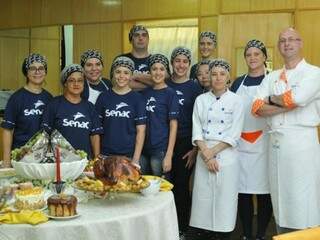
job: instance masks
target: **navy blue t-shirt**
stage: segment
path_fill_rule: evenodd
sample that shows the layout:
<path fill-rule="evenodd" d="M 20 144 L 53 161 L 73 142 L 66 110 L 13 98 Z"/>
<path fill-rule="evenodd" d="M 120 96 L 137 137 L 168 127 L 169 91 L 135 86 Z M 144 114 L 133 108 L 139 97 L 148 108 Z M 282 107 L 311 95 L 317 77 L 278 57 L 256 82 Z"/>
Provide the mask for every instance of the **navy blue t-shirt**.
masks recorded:
<path fill-rule="evenodd" d="M 106 79 L 102 78 L 99 84 L 95 85 L 91 84 L 87 81 L 85 81 L 84 85 L 84 89 L 81 95 L 81 96 L 83 99 L 88 100 L 89 96 L 89 89 L 88 85 L 90 85 L 91 88 L 100 92 L 105 92 L 111 89 L 112 87 L 112 85 L 111 81 Z"/>
<path fill-rule="evenodd" d="M 40 130 L 42 119 L 42 115 L 45 108 L 48 103 L 52 98 L 51 94 L 45 90 L 38 94 L 33 93 L 29 91 L 24 88 L 21 88 L 14 93 L 9 99 L 6 107 L 3 120 L 1 126 L 3 128 L 13 130 L 13 138 L 12 149 L 20 147 L 26 144 L 26 143 L 36 132 Z"/>
<path fill-rule="evenodd" d="M 177 137 L 191 137 L 192 135 L 192 119 L 193 107 L 196 97 L 202 93 L 202 90 L 199 85 L 192 80 L 189 80 L 183 83 L 176 83 L 172 81 L 168 81 L 167 84 L 176 91 L 177 96 L 178 96 L 180 108 L 179 112 L 178 125 L 178 130 Z"/>
<path fill-rule="evenodd" d="M 231 91 L 235 93 L 236 93 L 238 89 L 242 83 L 243 81 L 243 85 L 246 86 L 255 86 L 260 85 L 265 76 L 266 75 L 262 75 L 257 77 L 251 77 L 248 75 L 243 75 L 235 79 L 230 88 L 230 92 Z"/>
<path fill-rule="evenodd" d="M 121 55 L 130 58 L 134 63 L 135 64 L 135 68 L 134 73 L 149 74 L 150 74 L 149 69 L 148 63 L 151 56 L 150 54 L 148 57 L 142 58 L 137 58 L 132 55 L 132 53 L 128 53 Z"/>
<path fill-rule="evenodd" d="M 142 125 L 146 124 L 146 117 L 145 102 L 142 95 L 133 91 L 123 95 L 116 94 L 112 89 L 110 91 L 100 94 L 95 105 L 100 118 L 102 122 L 103 130 L 104 130 L 101 143 L 101 152 L 105 155 L 125 155 L 131 157 L 134 152 L 136 136 L 136 125 Z"/>
<path fill-rule="evenodd" d="M 170 129 L 170 120 L 174 119 L 178 119 L 179 111 L 179 103 L 178 98 L 175 92 L 172 88 L 168 87 L 161 89 L 157 90 L 150 87 L 146 89 L 141 93 L 144 95 L 146 101 L 147 119 L 147 125 L 146 138 L 144 147 L 144 151 L 151 153 L 158 151 L 166 151 L 168 146 L 169 133 Z"/>
<path fill-rule="evenodd" d="M 70 102 L 63 96 L 58 96 L 53 99 L 48 105 L 44 113 L 42 126 L 49 134 L 55 129 L 59 131 L 73 147 L 77 150 L 82 150 L 86 152 L 90 157 L 92 152 L 91 149 L 90 135 L 102 134 L 103 130 L 100 123 L 98 115 L 93 104 L 87 101 L 82 99 L 80 103 L 75 104 Z"/>

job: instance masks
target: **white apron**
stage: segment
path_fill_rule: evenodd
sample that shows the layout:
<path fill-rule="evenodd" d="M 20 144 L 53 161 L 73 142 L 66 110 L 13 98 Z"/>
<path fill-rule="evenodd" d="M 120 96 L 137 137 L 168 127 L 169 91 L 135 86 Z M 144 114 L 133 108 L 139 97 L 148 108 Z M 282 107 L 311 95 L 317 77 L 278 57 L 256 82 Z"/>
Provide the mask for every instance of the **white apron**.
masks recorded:
<path fill-rule="evenodd" d="M 272 198 L 272 202 L 276 223 L 281 227 L 297 229 L 303 229 L 309 227 L 313 227 L 318 225 L 320 221 L 320 210 L 318 206 L 320 206 L 320 185 L 316 185 L 320 183 L 320 163 L 319 159 L 320 153 L 320 147 L 318 140 L 317 129 L 312 127 L 294 127 L 296 128 L 278 129 L 271 132 L 270 141 L 270 187 Z M 298 140 L 301 144 L 296 144 Z M 309 141 L 304 141 L 305 138 Z"/>
<path fill-rule="evenodd" d="M 267 126 L 266 119 L 262 118 L 257 118 L 252 115 L 251 110 L 253 99 L 256 94 L 258 86 L 245 86 L 243 84 L 247 76 L 247 74 L 242 81 L 241 85 L 236 93 L 242 97 L 244 104 L 245 117 L 242 135 L 238 148 L 240 168 L 239 187 L 239 193 L 258 194 L 265 194 L 269 193 L 268 166 L 268 145 L 269 137 L 266 132 Z"/>
<path fill-rule="evenodd" d="M 192 204 L 190 226 L 213 231 L 225 232 L 229 232 L 233 230 L 235 226 L 237 213 L 238 193 L 238 168 L 237 151 L 233 148 L 227 148 L 217 155 L 217 161 L 219 162 L 220 170 L 217 174 L 209 171 L 200 155 L 198 153 L 196 164 L 192 200 Z M 214 146 L 218 142 L 205 142 L 210 147 Z"/>
<path fill-rule="evenodd" d="M 101 92 L 90 87 L 90 83 L 89 85 L 88 81 L 86 81 L 88 87 L 89 93 L 88 101 L 94 104 L 96 103 L 97 99 L 99 96 Z M 108 86 L 101 80 L 101 82 L 105 87 L 108 91 L 109 90 Z"/>

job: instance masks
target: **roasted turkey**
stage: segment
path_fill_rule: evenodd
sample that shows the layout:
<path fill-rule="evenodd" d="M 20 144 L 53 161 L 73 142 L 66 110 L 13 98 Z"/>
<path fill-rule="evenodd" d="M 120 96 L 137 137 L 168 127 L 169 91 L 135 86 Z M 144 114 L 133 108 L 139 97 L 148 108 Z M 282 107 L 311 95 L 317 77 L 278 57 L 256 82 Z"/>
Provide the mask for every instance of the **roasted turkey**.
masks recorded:
<path fill-rule="evenodd" d="M 137 182 L 140 178 L 140 171 L 136 166 L 131 163 L 130 159 L 124 156 L 112 156 L 106 157 L 100 155 L 94 164 L 93 169 L 95 177 L 100 180 L 106 185 L 115 185 L 119 182 Z"/>

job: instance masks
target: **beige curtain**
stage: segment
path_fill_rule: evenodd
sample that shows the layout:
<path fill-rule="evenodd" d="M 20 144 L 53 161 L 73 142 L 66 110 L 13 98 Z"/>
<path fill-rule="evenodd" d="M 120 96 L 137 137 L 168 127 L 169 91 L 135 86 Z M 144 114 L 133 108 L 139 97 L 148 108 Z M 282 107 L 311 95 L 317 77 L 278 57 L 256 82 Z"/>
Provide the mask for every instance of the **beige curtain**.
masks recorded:
<path fill-rule="evenodd" d="M 145 22 L 139 22 L 138 24 L 144 25 L 148 28 L 149 34 L 149 52 L 153 54 L 156 53 L 161 53 L 168 57 L 169 61 L 173 49 L 178 46 L 182 46 L 186 47 L 190 49 L 192 53 L 192 64 L 196 63 L 198 59 L 198 23 L 197 19 L 186 19 L 184 20 L 155 21 Z"/>

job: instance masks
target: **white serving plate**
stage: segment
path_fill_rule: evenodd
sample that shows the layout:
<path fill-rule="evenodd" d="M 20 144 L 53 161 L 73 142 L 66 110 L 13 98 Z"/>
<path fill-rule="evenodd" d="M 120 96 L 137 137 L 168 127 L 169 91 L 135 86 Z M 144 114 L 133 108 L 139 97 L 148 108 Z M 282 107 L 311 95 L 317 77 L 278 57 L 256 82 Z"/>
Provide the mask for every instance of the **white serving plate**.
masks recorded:
<path fill-rule="evenodd" d="M 77 218 L 81 216 L 78 212 L 76 215 L 64 217 L 60 217 L 49 215 L 49 211 L 47 210 L 45 210 L 44 213 L 48 218 L 55 220 L 69 220 Z"/>

